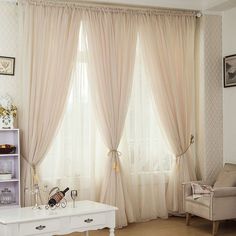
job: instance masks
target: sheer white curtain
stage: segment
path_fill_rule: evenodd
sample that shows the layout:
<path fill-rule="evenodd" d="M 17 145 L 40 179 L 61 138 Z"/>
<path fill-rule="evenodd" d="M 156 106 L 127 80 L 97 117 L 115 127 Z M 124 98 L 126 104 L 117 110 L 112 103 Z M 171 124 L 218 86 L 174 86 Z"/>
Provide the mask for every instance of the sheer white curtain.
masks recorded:
<path fill-rule="evenodd" d="M 127 192 L 126 183 L 123 177 L 123 172 L 120 166 L 120 153 L 118 149 L 122 135 L 128 108 L 132 88 L 133 76 L 133 71 L 135 59 L 135 54 L 137 34 L 137 21 L 135 15 L 129 12 L 113 10 L 99 9 L 99 10 L 86 12 L 86 30 L 88 39 L 89 69 L 89 81 L 91 86 L 92 96 L 94 102 L 100 130 L 105 143 L 109 149 L 103 180 L 100 201 L 112 205 L 117 206 L 119 210 L 116 213 L 116 223 L 117 227 L 122 227 L 127 225 L 128 221 L 133 221 L 133 214 L 130 200 Z"/>
<path fill-rule="evenodd" d="M 128 191 L 129 191 L 136 221 L 144 221 L 157 218 L 158 217 L 167 218 L 168 214 L 166 206 L 166 187 L 168 179 L 168 172 L 171 166 L 171 160 L 172 156 L 165 141 L 160 127 L 157 121 L 154 104 L 152 98 L 151 89 L 147 75 L 145 72 L 143 57 L 139 42 L 138 42 L 136 52 L 136 59 L 134 73 L 134 78 L 131 99 L 125 127 L 121 145 L 121 150 L 124 157 L 121 156 L 121 160 L 122 166 L 126 175 L 124 179 L 128 180 Z"/>
<path fill-rule="evenodd" d="M 72 189 L 76 189 L 79 190 L 79 196 L 78 200 L 86 199 L 97 200 L 100 193 L 100 185 L 101 175 L 100 166 L 102 169 L 105 161 L 103 159 L 104 155 L 107 151 L 98 132 L 95 117 L 93 110 L 88 82 L 87 72 L 88 66 L 86 40 L 82 25 L 80 32 L 79 47 L 77 57 L 77 64 L 72 77 L 72 84 L 69 98 L 63 120 L 51 147 L 44 160 L 41 164 L 39 170 L 41 182 L 44 185 L 48 185 L 49 187 L 58 186 L 63 189 L 68 186 Z M 67 199 L 70 199 L 68 195 Z"/>
<path fill-rule="evenodd" d="M 150 77 L 150 81 L 155 102 L 155 106 L 159 114 L 160 120 L 169 144 L 171 151 L 176 158 L 173 163 L 172 170 L 168 186 L 167 199 L 168 210 L 175 212 L 182 213 L 183 209 L 182 182 L 191 181 L 197 179 L 193 165 L 193 153 L 191 149 L 192 137 L 195 133 L 195 69 L 196 63 L 195 58 L 196 34 L 196 18 L 193 14 L 185 15 L 161 15 L 143 16 L 140 20 L 141 38 L 145 59 L 145 66 L 147 67 Z"/>
<path fill-rule="evenodd" d="M 79 33 L 81 17 L 81 13 L 75 9 L 68 9 L 66 5 L 58 6 L 52 6 L 42 2 L 37 3 L 25 0 L 19 2 L 20 40 L 21 57 L 19 61 L 20 65 L 20 76 L 23 82 L 23 101 L 24 107 L 20 121 L 20 125 L 22 132 L 22 164 L 21 168 L 22 182 L 22 198 L 24 206 L 33 204 L 30 194 L 24 195 L 26 187 L 32 188 L 33 184 L 37 183 L 37 168 L 44 157 L 53 140 L 57 128 L 61 120 L 68 95 L 71 79 L 72 69 L 74 65 Z"/>
<path fill-rule="evenodd" d="M 99 197 L 101 189 L 101 183 L 104 170 L 104 165 L 109 157 L 106 156 L 108 150 L 104 145 L 97 128 L 96 117 L 94 114 L 87 74 L 88 64 L 86 41 L 86 36 L 83 32 L 83 25 L 80 34 L 77 67 L 73 76 L 73 81 L 69 99 L 65 116 L 54 141 L 46 157 L 40 166 L 40 176 L 43 184 L 64 188 L 68 186 L 80 190 L 79 199 L 89 199 L 99 201 Z M 130 104 L 124 130 L 124 134 L 121 140 L 121 162 L 123 178 L 128 188 L 128 194 L 131 200 L 131 207 L 134 211 L 134 217 L 128 222 L 137 221 L 145 221 L 159 217 L 166 218 L 167 216 L 165 195 L 168 176 L 168 171 L 171 165 L 170 153 L 163 137 L 154 112 L 150 86 L 143 65 L 143 58 L 139 43 L 136 50 L 134 74 L 134 79 Z"/>
<path fill-rule="evenodd" d="M 57 185 L 62 188 L 67 186 L 80 190 L 80 199 L 87 199 L 98 200 L 101 193 L 101 181 L 104 174 L 108 176 L 105 182 L 108 186 L 101 196 L 111 204 L 117 204 L 117 196 L 122 210 L 117 226 L 122 226 L 133 221 L 143 221 L 159 217 L 166 218 L 167 214 L 166 200 L 165 196 L 167 183 L 167 174 L 171 166 L 172 147 L 167 146 L 164 135 L 162 135 L 163 114 L 155 114 L 155 111 L 163 112 L 163 110 L 155 109 L 157 95 L 151 92 L 156 88 L 155 79 L 155 61 L 158 51 L 154 50 L 151 56 L 143 60 L 142 50 L 139 43 L 137 47 L 133 43 L 131 49 L 127 49 L 127 44 L 122 48 L 133 53 L 127 55 L 126 62 L 131 64 L 135 61 L 132 90 L 130 88 L 132 82 L 124 80 L 125 77 L 132 74 L 132 65 L 130 65 L 128 74 L 122 68 L 122 58 L 120 47 L 124 32 L 131 42 L 135 42 L 133 36 L 137 34 L 130 28 L 129 19 L 122 23 L 132 32 L 127 32 L 124 27 L 121 35 L 113 29 L 109 31 L 106 27 L 102 27 L 103 17 L 95 17 L 90 23 L 90 37 L 88 41 L 82 29 L 80 33 L 80 46 L 78 51 L 77 69 L 74 74 L 72 89 L 65 116 L 52 147 L 40 167 L 40 175 L 42 182 L 51 185 Z M 88 81 L 88 70 L 93 63 L 89 64 L 87 42 L 97 52 L 101 52 L 102 56 L 98 53 L 93 52 L 97 66 L 92 68 L 95 76 L 90 78 L 90 85 L 99 87 L 91 90 Z M 109 111 L 106 115 L 100 114 L 99 122 L 103 119 L 102 129 L 104 133 L 101 139 L 97 129 L 96 117 L 91 99 L 99 96 L 100 101 L 96 100 L 100 112 Z M 121 110 L 126 110 L 121 106 L 127 106 L 128 97 L 131 92 L 131 99 L 127 117 L 124 125 L 124 113 L 120 114 L 119 105 Z M 122 154 L 119 158 L 117 150 L 123 126 L 124 126 L 124 134 L 121 140 L 120 150 Z M 119 28 L 116 20 L 112 21 L 106 16 L 105 22 Z M 117 194 L 118 191 L 124 182 L 127 186 L 127 191 Z M 145 73 L 144 65 L 152 67 L 154 73 Z M 150 42 L 147 46 L 156 49 L 154 36 Z M 126 89 L 130 89 L 123 98 L 121 88 L 127 85 Z M 115 155 L 107 156 L 108 148 L 113 149 Z M 109 171 L 104 173 L 104 165 L 108 162 Z M 114 120 L 120 118 L 118 131 Z M 147 28 L 149 35 L 158 33 Z M 117 165 L 121 161 L 122 176 Z M 115 32 L 117 33 L 116 37 L 122 37 L 117 41 L 113 37 Z M 99 79 L 100 84 L 93 85 L 95 79 Z M 106 135 L 106 146 L 102 143 Z M 131 200 L 127 209 L 127 199 Z M 160 117 L 160 123 L 158 123 L 156 117 Z M 97 89 L 97 94 L 90 94 Z M 163 96 L 163 91 L 156 90 Z M 124 79 L 116 78 L 117 74 Z M 91 20 L 87 15 L 85 20 Z M 91 37 L 98 34 L 98 37 Z M 117 69 L 118 64 L 121 70 Z M 189 140 L 186 138 L 186 145 Z M 94 34 L 92 28 L 96 30 Z M 110 37 L 111 40 L 106 43 Z M 154 96 L 154 102 L 151 101 Z M 117 184 L 119 188 L 112 183 Z"/>

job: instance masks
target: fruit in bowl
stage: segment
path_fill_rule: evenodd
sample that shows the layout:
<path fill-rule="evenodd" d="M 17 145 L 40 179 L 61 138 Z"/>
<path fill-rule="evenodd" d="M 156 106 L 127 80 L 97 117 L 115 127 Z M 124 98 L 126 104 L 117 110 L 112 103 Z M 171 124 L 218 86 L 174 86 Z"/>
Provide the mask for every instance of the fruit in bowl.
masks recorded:
<path fill-rule="evenodd" d="M 16 150 L 16 147 L 14 145 L 6 144 L 1 144 L 0 147 L 0 154 L 14 154 Z"/>

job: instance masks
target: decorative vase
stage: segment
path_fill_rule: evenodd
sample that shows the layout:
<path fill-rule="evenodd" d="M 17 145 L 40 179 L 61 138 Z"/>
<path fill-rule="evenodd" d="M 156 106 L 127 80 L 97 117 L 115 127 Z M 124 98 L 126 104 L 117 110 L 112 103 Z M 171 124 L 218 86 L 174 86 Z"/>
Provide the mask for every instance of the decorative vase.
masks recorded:
<path fill-rule="evenodd" d="M 1 96 L 0 99 L 0 129 L 11 129 L 16 127 L 17 109 L 17 107 L 12 104 L 12 100 L 10 96 L 8 95 L 4 96 Z"/>
<path fill-rule="evenodd" d="M 5 129 L 10 129 L 14 128 L 14 120 L 15 120 L 12 114 L 10 114 L 6 115 L 0 116 L 0 128 Z"/>

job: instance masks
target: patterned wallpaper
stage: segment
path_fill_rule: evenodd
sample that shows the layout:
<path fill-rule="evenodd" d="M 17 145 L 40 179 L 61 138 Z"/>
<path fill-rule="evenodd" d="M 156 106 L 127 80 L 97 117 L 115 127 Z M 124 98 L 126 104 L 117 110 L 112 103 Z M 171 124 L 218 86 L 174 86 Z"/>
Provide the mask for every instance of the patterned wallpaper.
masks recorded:
<path fill-rule="evenodd" d="M 16 70 L 18 65 L 17 56 L 17 48 L 18 28 L 17 7 L 15 3 L 5 2 L 1 1 L 0 4 L 0 56 L 5 56 L 16 57 Z M 17 69 L 14 76 L 0 75 L 0 96 L 2 95 L 9 94 L 13 99 L 15 104 L 19 107 L 21 100 L 21 83 L 17 77 Z"/>
<path fill-rule="evenodd" d="M 205 15 L 202 20 L 201 48 L 202 48 L 201 58 L 200 95 L 200 118 L 199 127 L 200 145 L 198 148 L 198 155 L 200 162 L 201 176 L 206 180 L 214 180 L 223 164 L 223 118 L 222 71 L 222 17 L 215 15 Z"/>

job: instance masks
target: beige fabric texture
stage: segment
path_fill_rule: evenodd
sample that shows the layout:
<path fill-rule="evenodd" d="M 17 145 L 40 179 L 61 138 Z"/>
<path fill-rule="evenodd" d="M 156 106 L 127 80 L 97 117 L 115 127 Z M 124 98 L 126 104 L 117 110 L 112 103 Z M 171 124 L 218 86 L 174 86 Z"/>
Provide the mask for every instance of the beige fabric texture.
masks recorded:
<path fill-rule="evenodd" d="M 62 117 L 67 97 L 71 79 L 71 73 L 77 49 L 81 15 L 78 11 L 66 7 L 54 7 L 41 4 L 34 4 L 29 2 L 19 3 L 20 11 L 21 58 L 19 61 L 21 64 L 20 76 L 24 82 L 23 89 L 23 100 L 24 108 L 21 121 L 22 135 L 22 185 L 22 194 L 24 194 L 25 187 L 32 188 L 32 186 L 37 180 L 33 178 L 38 165 L 42 160 L 55 135 L 59 123 Z M 34 204 L 31 198 L 33 195 L 29 192 L 23 196 L 23 206 Z"/>
<path fill-rule="evenodd" d="M 230 163 L 225 163 L 224 168 L 223 167 L 222 171 L 236 171 L 236 164 Z"/>
<path fill-rule="evenodd" d="M 236 187 L 236 164 L 229 163 L 225 163 L 224 167 L 223 167 L 218 176 L 214 185 L 214 188 L 219 187 Z"/>
<path fill-rule="evenodd" d="M 119 145 L 123 130 L 132 88 L 137 32 L 137 23 L 135 17 L 129 14 L 125 14 L 121 12 L 107 12 L 99 11 L 85 12 L 85 28 L 87 32 L 88 40 L 89 68 L 89 80 L 92 91 L 92 97 L 95 102 L 95 108 L 100 126 L 100 130 L 105 143 L 109 150 L 107 160 L 107 164 L 104 168 L 104 179 L 101 190 L 100 201 L 115 206 L 119 208 L 116 215 L 116 227 L 126 226 L 130 222 L 134 221 L 132 207 L 122 175 L 122 169 L 120 165 L 120 154 L 117 150 Z"/>
<path fill-rule="evenodd" d="M 183 213 L 183 207 L 182 184 L 184 182 L 195 180 L 196 176 L 192 162 L 192 153 L 191 148 L 185 153 L 184 153 L 189 145 L 190 135 L 194 134 L 195 126 L 195 116 L 194 112 L 195 108 L 195 72 L 196 20 L 196 16 L 179 16 L 165 15 L 155 16 L 145 17 L 144 15 L 140 23 L 141 35 L 146 65 L 150 76 L 150 82 L 157 111 L 159 115 L 159 118 L 171 150 L 174 156 L 179 156 L 174 160 L 168 186 L 167 197 L 167 206 L 169 211 Z"/>
<path fill-rule="evenodd" d="M 196 199 L 194 199 L 192 195 L 187 197 L 185 200 L 189 202 L 196 203 L 199 205 L 201 205 L 205 206 L 210 207 L 210 195 L 208 194 L 209 195 L 205 195 L 200 198 Z"/>
<path fill-rule="evenodd" d="M 236 171 L 223 171 L 225 172 L 221 172 L 217 178 L 217 179 L 214 185 L 214 188 L 219 187 L 236 187 Z"/>
<path fill-rule="evenodd" d="M 224 197 L 235 196 L 236 194 L 236 187 L 218 187 L 220 188 L 215 188 L 214 191 L 214 196 L 217 197 Z"/>

